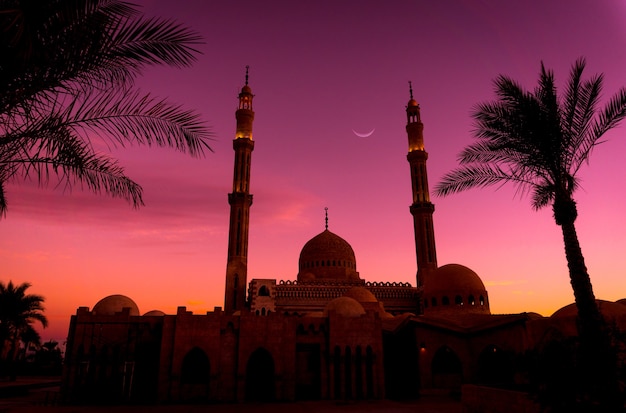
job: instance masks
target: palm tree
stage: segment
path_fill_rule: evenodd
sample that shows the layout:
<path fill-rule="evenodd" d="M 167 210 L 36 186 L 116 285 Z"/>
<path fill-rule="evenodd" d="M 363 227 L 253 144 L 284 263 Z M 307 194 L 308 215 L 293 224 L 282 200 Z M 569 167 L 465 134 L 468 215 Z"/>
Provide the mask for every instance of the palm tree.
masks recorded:
<path fill-rule="evenodd" d="M 573 194 L 580 187 L 579 170 L 588 162 L 593 149 L 602 142 L 602 135 L 619 124 L 626 114 L 626 88 L 620 89 L 600 111 L 599 107 L 604 75 L 595 75 L 585 81 L 582 77 L 586 61 L 581 58 L 574 63 L 563 95 L 558 96 L 552 71 L 546 69 L 542 62 L 538 85 L 533 92 L 525 91 L 518 83 L 502 74 L 495 79 L 496 101 L 478 104 L 473 114 L 475 125 L 474 136 L 478 141 L 466 147 L 459 155 L 460 166 L 445 175 L 435 188 L 436 194 L 443 196 L 473 188 L 512 183 L 521 194 L 531 194 L 533 208 L 538 210 L 551 204 L 556 224 L 561 226 L 570 278 L 578 313 L 580 342 L 593 347 L 600 344 L 598 338 L 606 336 L 574 224 L 577 217 L 577 209 Z"/>
<path fill-rule="evenodd" d="M 0 347 L 2 359 L 9 364 L 14 363 L 19 347 L 19 341 L 32 330 L 32 324 L 39 321 L 44 328 L 48 325 L 47 317 L 43 314 L 44 310 L 43 304 L 44 299 L 41 295 L 31 294 L 26 294 L 26 290 L 31 287 L 31 284 L 26 282 L 16 286 L 11 280 L 6 285 L 0 280 Z"/>
<path fill-rule="evenodd" d="M 196 33 L 170 20 L 142 17 L 135 5 L 119 0 L 5 0 L 0 3 L 0 139 L 0 215 L 5 216 L 7 211 L 6 183 L 18 179 L 33 179 L 43 186 L 51 181 L 70 190 L 75 186 L 86 187 L 91 191 L 125 199 L 137 207 L 143 204 L 141 187 L 125 175 L 122 166 L 97 148 L 112 148 L 130 145 L 166 146 L 198 157 L 211 149 L 208 144 L 211 134 L 197 114 L 137 89 L 133 85 L 135 79 L 147 66 L 163 64 L 178 67 L 190 66 L 198 52 L 194 47 L 202 40 Z"/>

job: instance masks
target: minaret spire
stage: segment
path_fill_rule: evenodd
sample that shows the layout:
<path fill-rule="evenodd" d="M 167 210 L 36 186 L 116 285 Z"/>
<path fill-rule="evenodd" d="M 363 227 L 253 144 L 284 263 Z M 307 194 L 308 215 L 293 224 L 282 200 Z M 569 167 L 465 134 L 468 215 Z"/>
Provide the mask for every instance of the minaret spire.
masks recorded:
<path fill-rule="evenodd" d="M 407 159 L 410 165 L 413 203 L 410 207 L 410 211 L 413 217 L 416 249 L 417 267 L 417 286 L 421 287 L 428 275 L 437 269 L 437 264 L 433 222 L 434 205 L 430 201 L 426 163 L 428 155 L 424 148 L 423 129 L 419 105 L 413 97 L 412 83 L 409 82 L 410 99 L 406 107 L 407 117 L 406 129 L 408 137 L 408 150 Z"/>
<path fill-rule="evenodd" d="M 323 208 L 325 209 L 325 229 L 328 230 L 328 207 Z"/>
<path fill-rule="evenodd" d="M 235 114 L 236 118 L 236 131 L 233 146 L 235 153 L 235 159 L 233 181 L 233 192 L 228 194 L 228 201 L 231 207 L 230 212 L 228 255 L 226 274 L 225 296 L 224 307 L 225 312 L 230 313 L 243 309 L 246 304 L 247 270 L 247 258 L 250 208 L 254 197 L 249 193 L 250 187 L 251 155 L 254 148 L 254 142 L 252 138 L 252 130 L 254 115 L 252 108 L 252 101 L 254 96 L 248 84 L 248 74 L 249 66 L 246 66 L 245 84 L 242 88 L 238 97 L 239 103 Z"/>

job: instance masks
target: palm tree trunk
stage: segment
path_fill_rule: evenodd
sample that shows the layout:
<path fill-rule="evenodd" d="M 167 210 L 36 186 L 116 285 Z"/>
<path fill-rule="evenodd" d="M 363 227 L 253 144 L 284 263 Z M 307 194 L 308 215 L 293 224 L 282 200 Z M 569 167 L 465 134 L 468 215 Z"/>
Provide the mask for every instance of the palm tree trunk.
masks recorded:
<path fill-rule="evenodd" d="M 603 323 L 593 291 L 590 279 L 576 232 L 575 226 L 573 222 L 568 222 L 561 225 L 570 280 L 574 294 L 576 304 L 578 311 L 580 334 L 582 335 L 599 333 L 602 328 Z"/>
<path fill-rule="evenodd" d="M 610 332 L 599 310 L 593 291 L 573 221 L 569 221 L 561 224 L 571 284 L 573 289 L 578 313 L 577 324 L 579 336 L 578 378 L 579 390 L 582 402 L 600 409 L 611 409 L 621 405 L 621 399 L 617 376 L 617 358 L 612 345 Z"/>

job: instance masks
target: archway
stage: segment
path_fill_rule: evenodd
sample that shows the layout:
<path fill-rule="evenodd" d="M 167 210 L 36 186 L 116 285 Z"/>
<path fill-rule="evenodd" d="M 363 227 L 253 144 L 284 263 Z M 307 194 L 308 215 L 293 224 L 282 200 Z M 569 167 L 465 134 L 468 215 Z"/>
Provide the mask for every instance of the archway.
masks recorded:
<path fill-rule="evenodd" d="M 508 384 L 513 382 L 513 377 L 514 369 L 511 355 L 494 345 L 489 345 L 483 349 L 479 356 L 478 363 L 478 378 L 481 383 L 494 385 L 499 384 Z"/>
<path fill-rule="evenodd" d="M 184 400 L 200 400 L 208 398 L 209 394 L 210 368 L 210 362 L 206 353 L 198 347 L 194 347 L 186 354 L 182 361 L 180 381 L 181 385 L 181 392 L 180 397 Z"/>
<path fill-rule="evenodd" d="M 210 374 L 210 363 L 208 357 L 204 351 L 197 347 L 195 347 L 186 354 L 183 360 L 181 370 L 181 383 L 186 384 L 205 384 L 209 382 Z"/>
<path fill-rule="evenodd" d="M 312 344 L 298 343 L 296 346 L 296 398 L 299 400 L 312 400 L 319 399 L 321 395 L 321 353 L 319 344 Z"/>
<path fill-rule="evenodd" d="M 437 388 L 460 389 L 462 382 L 462 364 L 459 358 L 451 348 L 447 346 L 443 346 L 438 349 L 433 358 L 432 365 L 433 386 Z"/>
<path fill-rule="evenodd" d="M 334 352 L 333 363 L 333 367 L 334 375 L 333 379 L 334 385 L 333 391 L 334 399 L 342 399 L 342 378 L 341 365 L 342 367 L 341 358 L 342 358 L 341 354 L 341 350 L 339 346 L 335 346 Z"/>
<path fill-rule="evenodd" d="M 245 393 L 247 401 L 273 401 L 275 397 L 274 362 L 270 353 L 266 350 L 262 348 L 258 348 L 251 355 L 248 361 L 246 369 L 246 388 Z"/>

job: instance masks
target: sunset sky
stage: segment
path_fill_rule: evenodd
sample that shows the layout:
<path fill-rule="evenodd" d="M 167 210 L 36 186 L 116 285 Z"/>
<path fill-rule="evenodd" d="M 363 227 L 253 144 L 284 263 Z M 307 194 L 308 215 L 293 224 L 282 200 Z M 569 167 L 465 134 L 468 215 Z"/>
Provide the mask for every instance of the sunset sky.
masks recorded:
<path fill-rule="evenodd" d="M 301 246 L 324 229 L 324 207 L 329 207 L 329 229 L 349 242 L 354 249 L 361 278 L 370 281 L 397 281 L 415 283 L 416 263 L 412 223 L 405 106 L 409 98 L 408 80 L 421 107 L 431 192 L 443 174 L 456 166 L 457 153 L 472 141 L 470 113 L 475 104 L 494 98 L 492 81 L 499 73 L 508 75 L 530 89 L 535 86 L 541 62 L 555 71 L 559 86 L 567 79 L 571 65 L 579 57 L 587 57 L 587 75 L 605 73 L 605 98 L 626 84 L 626 4 L 623 0 L 481 1 L 477 0 L 345 1 L 152 1 L 139 1 L 146 15 L 173 18 L 199 31 L 205 39 L 198 61 L 189 69 L 149 68 L 139 82 L 140 88 L 198 111 L 214 132 L 213 152 L 198 160 L 168 149 L 134 148 L 114 151 L 129 176 L 143 185 L 146 206 L 136 211 L 125 202 L 75 190 L 70 194 L 54 188 L 41 189 L 34 183 L 15 182 L 7 186 L 8 215 L 0 221 L 0 281 L 32 282 L 30 293 L 44 294 L 50 326 L 42 334 L 43 339 L 65 339 L 70 316 L 80 306 L 93 307 L 99 299 L 111 294 L 124 294 L 134 299 L 142 313 L 155 309 L 174 314 L 178 305 L 200 314 L 223 304 L 229 207 L 226 194 L 232 190 L 233 148 L 237 99 L 248 64 L 255 111 L 251 190 L 255 197 L 251 210 L 248 278 L 296 279 Z M 444 198 L 433 197 L 438 264 L 460 263 L 476 271 L 488 288 L 492 313 L 536 312 L 547 316 L 573 300 L 560 232 L 548 208 L 537 212 L 510 187 L 474 190 Z M 615 300 L 626 297 L 626 163 L 626 124 L 606 135 L 607 142 L 598 147 L 581 175 L 583 188 L 575 194 L 579 210 L 577 229 L 597 299 Z M 352 132 L 365 133 L 376 129 L 367 139 Z"/>

